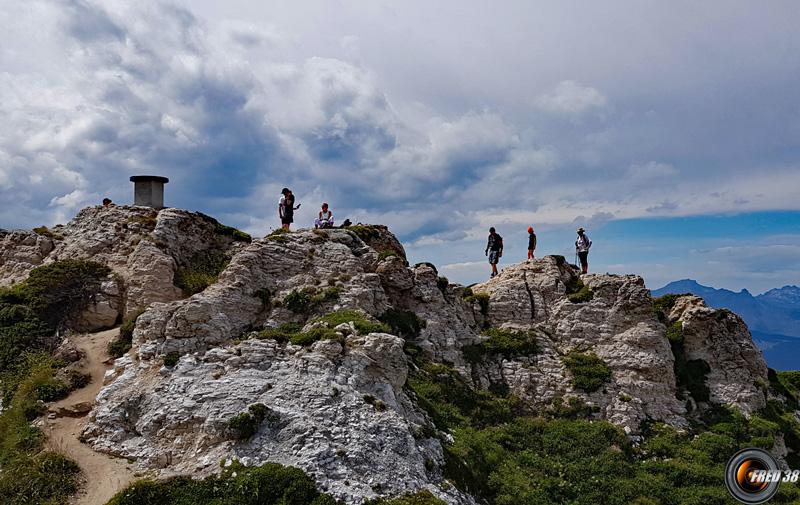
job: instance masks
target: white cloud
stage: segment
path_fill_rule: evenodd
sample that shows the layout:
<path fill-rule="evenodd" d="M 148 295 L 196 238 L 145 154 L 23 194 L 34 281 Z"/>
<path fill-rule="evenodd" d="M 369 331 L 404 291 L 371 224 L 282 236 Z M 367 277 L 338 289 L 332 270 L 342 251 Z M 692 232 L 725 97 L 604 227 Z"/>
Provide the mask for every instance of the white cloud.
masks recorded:
<path fill-rule="evenodd" d="M 607 99 L 601 92 L 594 88 L 589 86 L 584 86 L 577 82 L 572 80 L 565 80 L 558 83 L 552 91 L 537 98 L 535 102 L 538 107 L 549 112 L 576 115 L 592 109 L 604 108 L 608 103 Z"/>

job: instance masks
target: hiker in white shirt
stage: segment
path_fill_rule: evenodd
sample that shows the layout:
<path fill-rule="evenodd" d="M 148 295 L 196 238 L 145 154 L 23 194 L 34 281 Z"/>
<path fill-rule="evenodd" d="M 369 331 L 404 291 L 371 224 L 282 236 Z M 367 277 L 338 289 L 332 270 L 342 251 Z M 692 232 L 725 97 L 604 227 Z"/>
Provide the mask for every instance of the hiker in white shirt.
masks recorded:
<path fill-rule="evenodd" d="M 583 227 L 577 229 L 578 238 L 575 243 L 577 253 L 580 260 L 582 272 L 584 274 L 588 273 L 588 257 L 589 251 L 592 245 L 592 242 L 586 234 Z"/>

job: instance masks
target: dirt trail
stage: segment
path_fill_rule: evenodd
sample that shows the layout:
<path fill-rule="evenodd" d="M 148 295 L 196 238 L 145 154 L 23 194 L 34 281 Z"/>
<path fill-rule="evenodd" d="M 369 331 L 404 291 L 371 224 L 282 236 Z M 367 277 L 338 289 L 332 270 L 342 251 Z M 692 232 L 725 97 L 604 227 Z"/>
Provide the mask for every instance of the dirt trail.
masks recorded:
<path fill-rule="evenodd" d="M 75 505 L 104 505 L 118 492 L 134 480 L 134 471 L 125 460 L 113 458 L 107 455 L 93 451 L 90 447 L 80 442 L 78 438 L 86 420 L 86 413 L 79 417 L 59 417 L 47 420 L 44 427 L 51 447 L 58 450 L 77 463 L 82 468 L 84 485 L 71 502 Z M 92 334 L 77 336 L 72 339 L 75 345 L 85 353 L 82 363 L 84 372 L 90 374 L 92 379 L 89 385 L 72 393 L 69 397 L 50 405 L 49 410 L 56 413 L 59 408 L 69 408 L 85 402 L 93 403 L 103 384 L 104 373 L 112 367 L 104 362 L 108 359 L 107 344 L 119 334 L 118 328 Z"/>

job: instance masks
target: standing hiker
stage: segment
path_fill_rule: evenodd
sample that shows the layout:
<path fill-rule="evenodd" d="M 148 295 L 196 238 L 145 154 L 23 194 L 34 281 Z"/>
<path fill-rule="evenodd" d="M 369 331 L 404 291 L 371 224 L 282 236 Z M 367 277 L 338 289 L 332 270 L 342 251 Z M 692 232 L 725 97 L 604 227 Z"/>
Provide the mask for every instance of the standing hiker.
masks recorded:
<path fill-rule="evenodd" d="M 582 273 L 584 274 L 588 273 L 588 254 L 592 244 L 592 242 L 586 234 L 584 228 L 581 227 L 577 229 L 578 238 L 575 243 L 577 255 L 578 255 L 581 265 Z"/>
<path fill-rule="evenodd" d="M 291 223 L 293 222 L 293 215 L 294 211 L 300 208 L 300 204 L 294 207 L 295 198 L 292 192 L 287 188 L 283 188 L 281 192 L 283 196 L 280 199 L 278 208 L 282 226 L 283 229 L 288 231 Z"/>
<path fill-rule="evenodd" d="M 528 231 L 529 235 L 528 250 L 528 257 L 527 255 L 528 260 L 534 259 L 534 252 L 536 248 L 537 242 L 537 238 L 533 228 L 529 226 Z"/>
<path fill-rule="evenodd" d="M 491 276 L 492 278 L 498 275 L 497 266 L 500 257 L 502 257 L 503 247 L 503 240 L 501 236 L 497 234 L 495 228 L 491 227 L 489 230 L 488 240 L 485 253 L 488 257 L 492 270 Z"/>

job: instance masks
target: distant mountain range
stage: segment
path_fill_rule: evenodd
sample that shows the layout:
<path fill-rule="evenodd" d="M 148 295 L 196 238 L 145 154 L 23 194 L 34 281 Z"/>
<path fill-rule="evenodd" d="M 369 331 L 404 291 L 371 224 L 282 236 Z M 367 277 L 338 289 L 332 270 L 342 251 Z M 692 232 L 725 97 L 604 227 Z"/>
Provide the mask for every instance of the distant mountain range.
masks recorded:
<path fill-rule="evenodd" d="M 747 323 L 755 340 L 762 350 L 770 366 L 780 370 L 793 370 L 800 369 L 800 286 L 786 286 L 755 296 L 745 289 L 739 292 L 705 286 L 690 278 L 673 282 L 661 288 L 651 291 L 654 297 L 670 294 L 679 294 L 690 293 L 703 298 L 709 306 L 717 308 L 727 308 L 741 316 Z"/>

